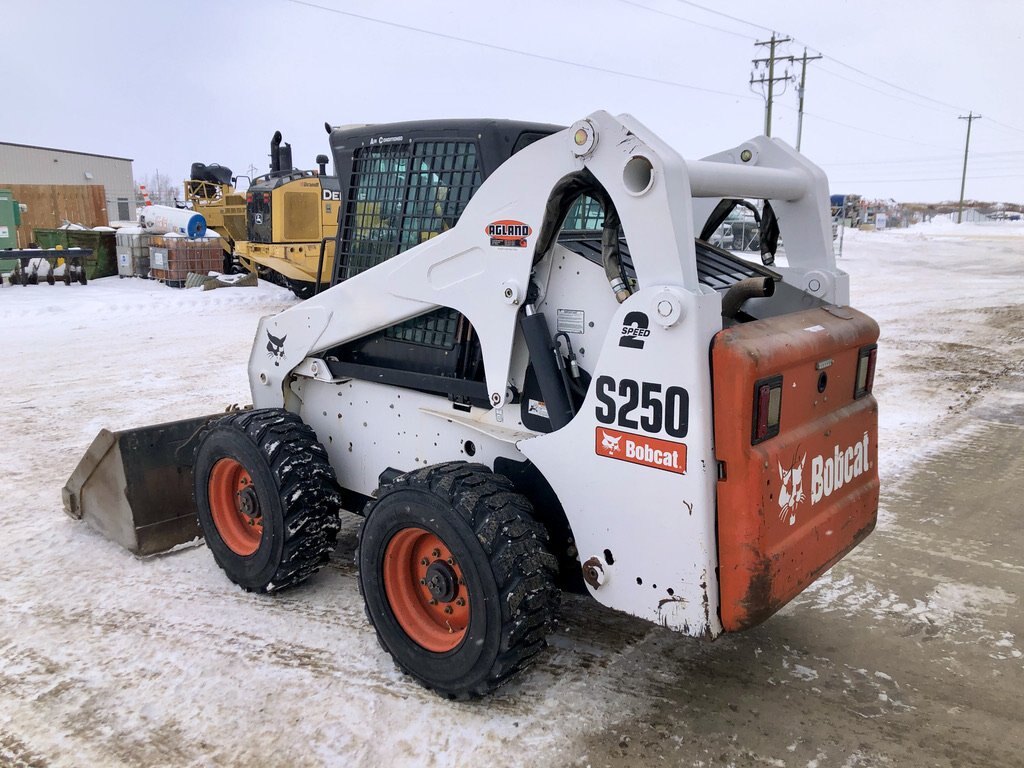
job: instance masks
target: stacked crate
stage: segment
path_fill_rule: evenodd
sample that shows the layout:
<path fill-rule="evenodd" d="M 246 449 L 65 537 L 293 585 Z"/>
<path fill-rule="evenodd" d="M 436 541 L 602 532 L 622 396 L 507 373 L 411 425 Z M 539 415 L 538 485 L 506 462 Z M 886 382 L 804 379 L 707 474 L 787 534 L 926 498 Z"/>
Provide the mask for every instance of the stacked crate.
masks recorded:
<path fill-rule="evenodd" d="M 139 227 L 123 227 L 116 232 L 117 265 L 119 277 L 135 277 L 148 278 L 150 270 L 150 260 L 149 251 L 151 236 L 147 234 Z"/>
<path fill-rule="evenodd" d="M 149 253 L 151 277 L 162 282 L 171 287 L 184 287 L 189 273 L 206 274 L 210 272 L 220 272 L 223 267 L 223 252 L 220 238 L 200 238 L 192 239 L 179 235 L 167 234 L 158 236 L 151 236 Z"/>

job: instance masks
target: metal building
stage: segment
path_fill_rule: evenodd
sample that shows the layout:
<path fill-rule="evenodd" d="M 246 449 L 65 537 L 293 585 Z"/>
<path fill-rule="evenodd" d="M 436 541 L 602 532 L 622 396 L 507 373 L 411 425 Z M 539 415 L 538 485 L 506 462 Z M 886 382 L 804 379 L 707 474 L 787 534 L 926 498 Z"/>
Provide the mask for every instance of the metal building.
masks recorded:
<path fill-rule="evenodd" d="M 4 142 L 0 142 L 0 188 L 6 185 L 103 186 L 108 220 L 134 220 L 137 205 L 132 166 L 133 159 Z"/>

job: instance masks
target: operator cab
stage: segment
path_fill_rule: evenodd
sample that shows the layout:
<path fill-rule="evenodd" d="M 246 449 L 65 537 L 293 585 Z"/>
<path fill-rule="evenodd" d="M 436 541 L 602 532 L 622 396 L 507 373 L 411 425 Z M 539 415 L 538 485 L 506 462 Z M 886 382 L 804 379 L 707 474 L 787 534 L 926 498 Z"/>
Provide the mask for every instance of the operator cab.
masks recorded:
<path fill-rule="evenodd" d="M 520 121 L 467 119 L 450 121 L 423 121 L 332 129 L 330 145 L 342 190 L 335 264 L 331 285 L 342 282 L 453 227 L 484 180 L 512 155 L 541 138 L 561 130 L 561 126 Z M 469 321 L 453 308 L 441 308 L 346 344 L 333 351 L 332 373 L 360 378 L 371 376 L 382 382 L 447 395 L 457 402 L 489 407 L 479 342 Z"/>

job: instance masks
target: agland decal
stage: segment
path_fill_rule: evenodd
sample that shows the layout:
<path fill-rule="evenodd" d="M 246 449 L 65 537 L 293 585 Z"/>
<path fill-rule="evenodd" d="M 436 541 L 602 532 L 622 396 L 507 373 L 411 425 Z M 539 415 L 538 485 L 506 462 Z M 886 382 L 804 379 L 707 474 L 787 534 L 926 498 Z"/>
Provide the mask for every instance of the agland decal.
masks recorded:
<path fill-rule="evenodd" d="M 838 445 L 834 446 L 832 454 L 826 457 L 820 454 L 812 458 L 810 468 L 810 502 L 813 506 L 862 475 L 871 468 L 869 461 L 869 435 L 865 432 L 859 442 L 844 448 Z M 795 457 L 787 469 L 778 461 L 778 470 L 782 485 L 777 497 L 780 509 L 779 518 L 784 521 L 788 518 L 788 525 L 795 525 L 798 506 L 807 499 L 803 482 L 807 457 L 805 453 L 800 459 Z"/>
<path fill-rule="evenodd" d="M 504 247 L 527 247 L 527 239 L 532 233 L 532 227 L 522 222 L 514 220 L 499 220 L 486 225 L 485 232 L 489 237 L 491 246 Z"/>
<path fill-rule="evenodd" d="M 601 427 L 595 429 L 595 449 L 597 454 L 602 456 L 684 475 L 686 471 L 686 444 L 673 442 Z"/>

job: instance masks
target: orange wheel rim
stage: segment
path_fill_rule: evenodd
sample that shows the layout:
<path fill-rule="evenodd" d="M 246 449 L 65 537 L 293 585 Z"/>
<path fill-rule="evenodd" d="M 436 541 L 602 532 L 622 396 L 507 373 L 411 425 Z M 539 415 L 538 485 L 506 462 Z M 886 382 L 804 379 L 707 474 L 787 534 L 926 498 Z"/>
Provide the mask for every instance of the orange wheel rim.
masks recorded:
<path fill-rule="evenodd" d="M 263 521 L 253 481 L 247 470 L 236 459 L 222 458 L 213 466 L 208 483 L 208 493 L 211 515 L 218 534 L 231 551 L 241 556 L 251 556 L 259 547 L 263 533 Z"/>
<path fill-rule="evenodd" d="M 392 611 L 400 626 L 411 639 L 426 650 L 437 653 L 449 651 L 458 646 L 465 637 L 470 618 L 469 596 L 460 566 L 439 536 L 422 528 L 405 528 L 394 535 L 388 544 L 384 555 L 383 578 L 385 592 Z"/>

